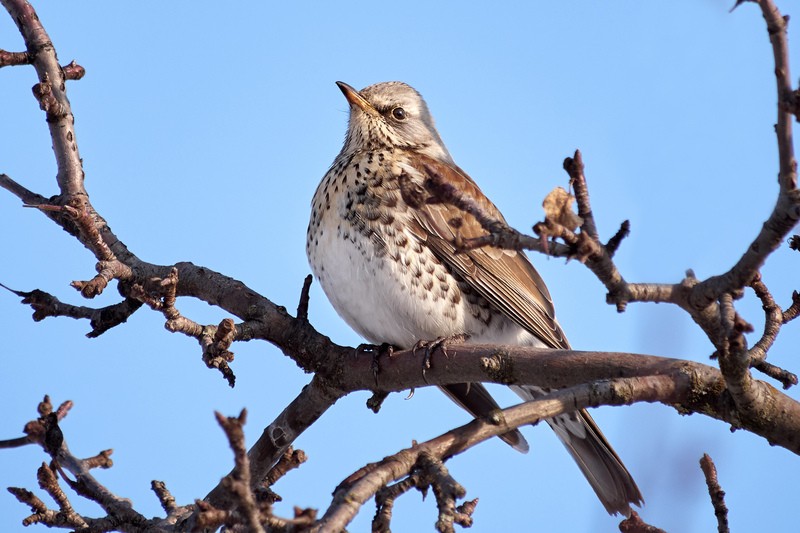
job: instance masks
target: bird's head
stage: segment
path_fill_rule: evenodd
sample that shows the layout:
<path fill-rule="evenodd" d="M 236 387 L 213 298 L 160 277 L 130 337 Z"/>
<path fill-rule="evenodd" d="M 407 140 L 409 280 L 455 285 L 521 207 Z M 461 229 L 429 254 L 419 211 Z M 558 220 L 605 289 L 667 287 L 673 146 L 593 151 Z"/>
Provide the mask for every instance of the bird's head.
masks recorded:
<path fill-rule="evenodd" d="M 350 115 L 345 150 L 374 149 L 382 147 L 389 147 L 416 151 L 445 162 L 452 163 L 452 159 L 435 128 L 434 121 L 423 98 L 415 89 L 404 83 L 395 81 L 375 84 L 358 91 L 344 82 L 336 82 L 350 104 Z"/>

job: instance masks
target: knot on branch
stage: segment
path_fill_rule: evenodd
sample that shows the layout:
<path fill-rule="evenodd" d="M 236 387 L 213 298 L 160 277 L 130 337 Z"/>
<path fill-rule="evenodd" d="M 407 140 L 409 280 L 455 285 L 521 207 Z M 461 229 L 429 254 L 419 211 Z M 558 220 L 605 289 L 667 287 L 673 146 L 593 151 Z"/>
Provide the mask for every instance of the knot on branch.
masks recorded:
<path fill-rule="evenodd" d="M 61 68 L 65 79 L 66 80 L 79 80 L 83 78 L 86 72 L 84 68 L 73 60 L 67 65 Z"/>
<path fill-rule="evenodd" d="M 800 122 L 800 89 L 795 89 L 785 94 L 779 103 L 779 107 L 781 110 L 794 116 L 796 121 Z"/>
<path fill-rule="evenodd" d="M 633 296 L 629 286 L 626 284 L 621 284 L 613 287 L 606 295 L 606 303 L 610 305 L 615 305 L 617 312 L 621 313 L 625 311 L 629 302 L 633 299 Z"/>
<path fill-rule="evenodd" d="M 492 382 L 510 384 L 515 382 L 513 360 L 504 353 L 499 351 L 488 357 L 483 357 L 480 361 L 481 367 Z"/>
<path fill-rule="evenodd" d="M 57 98 L 53 93 L 53 86 L 48 74 L 45 73 L 44 78 L 41 82 L 36 84 L 32 87 L 32 91 L 39 104 L 41 110 L 45 111 L 48 122 L 56 121 L 67 116 L 67 107 L 60 103 Z"/>
<path fill-rule="evenodd" d="M 131 296 L 147 305 L 154 310 L 162 312 L 166 319 L 165 328 L 172 332 L 181 332 L 189 336 L 199 339 L 205 329 L 200 325 L 182 316 L 175 306 L 179 279 L 178 268 L 172 267 L 168 275 L 163 278 L 155 277 L 150 278 L 141 283 L 131 284 L 130 291 Z"/>

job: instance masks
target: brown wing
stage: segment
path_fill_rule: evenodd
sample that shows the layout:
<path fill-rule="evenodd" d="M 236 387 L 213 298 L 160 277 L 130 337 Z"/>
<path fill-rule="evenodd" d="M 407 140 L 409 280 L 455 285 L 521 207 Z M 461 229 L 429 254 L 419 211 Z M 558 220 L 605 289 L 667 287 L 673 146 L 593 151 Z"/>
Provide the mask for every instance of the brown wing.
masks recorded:
<path fill-rule="evenodd" d="M 503 250 L 488 246 L 462 253 L 455 253 L 454 241 L 457 235 L 463 238 L 473 238 L 483 236 L 486 232 L 473 216 L 452 205 L 439 202 L 428 191 L 425 201 L 418 202 L 417 215 L 419 238 L 424 240 L 441 261 L 457 273 L 494 307 L 552 348 L 569 348 L 568 340 L 555 320 L 554 307 L 548 290 L 544 282 L 524 253 L 511 250 Z M 504 221 L 501 213 L 482 192 L 471 178 L 459 168 L 416 153 L 414 169 L 433 182 L 453 187 L 475 201 L 488 214 L 499 220 Z"/>
<path fill-rule="evenodd" d="M 569 349 L 569 343 L 555 319 L 554 307 L 547 287 L 526 256 L 520 252 L 487 247 L 456 254 L 453 242 L 458 234 L 461 238 L 475 238 L 486 233 L 474 217 L 460 209 L 440 201 L 429 193 L 424 202 L 419 201 L 419 194 L 410 198 L 416 208 L 419 238 L 424 239 L 440 260 L 455 271 L 493 306 L 552 348 Z M 581 410 L 547 420 L 570 452 L 609 513 L 621 513 L 629 517 L 631 511 L 629 502 L 639 505 L 644 501 L 632 477 L 588 413 Z M 485 196 L 470 177 L 458 167 L 419 155 L 414 170 L 441 186 L 451 186 L 478 204 L 486 214 L 505 222 L 500 212 Z M 479 416 L 488 414 L 488 407 L 481 402 L 482 394 L 470 401 L 466 392 L 472 393 L 468 385 L 444 391 L 463 407 Z M 543 391 L 537 387 L 513 387 L 520 396 L 527 400 L 540 397 Z M 421 194 L 425 189 L 424 184 L 416 191 Z M 505 440 L 513 445 L 509 434 Z M 488 394 L 481 386 L 481 393 Z"/>

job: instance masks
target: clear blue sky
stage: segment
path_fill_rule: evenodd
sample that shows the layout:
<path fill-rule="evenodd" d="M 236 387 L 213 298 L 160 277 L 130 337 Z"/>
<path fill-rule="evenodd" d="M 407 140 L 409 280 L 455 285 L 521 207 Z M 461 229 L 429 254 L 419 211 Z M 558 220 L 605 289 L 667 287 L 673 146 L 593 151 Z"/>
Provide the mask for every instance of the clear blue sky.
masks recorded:
<path fill-rule="evenodd" d="M 677 282 L 690 267 L 702 278 L 726 270 L 739 257 L 770 212 L 776 196 L 775 98 L 772 55 L 763 20 L 755 4 L 727 13 L 733 2 L 678 0 L 673 2 L 519 2 L 471 8 L 456 2 L 218 4 L 191 2 L 34 2 L 64 64 L 75 58 L 88 71 L 84 80 L 68 84 L 90 199 L 125 243 L 144 260 L 164 264 L 188 259 L 241 280 L 277 303 L 294 310 L 307 266 L 303 244 L 311 194 L 340 148 L 346 126 L 347 104 L 333 82 L 340 79 L 358 87 L 394 79 L 411 83 L 426 97 L 444 140 L 458 164 L 472 175 L 518 229 L 525 230 L 541 218 L 541 200 L 554 186 L 567 184 L 561 161 L 581 148 L 601 232 L 608 238 L 626 218 L 633 226 L 616 259 L 630 281 Z M 163 317 L 144 310 L 98 339 L 85 339 L 89 323 L 55 318 L 36 324 L 14 296 L 0 292 L 3 331 L 0 438 L 17 437 L 44 393 L 76 405 L 62 425 L 72 451 L 82 457 L 113 447 L 115 467 L 96 474 L 107 486 L 149 516 L 161 512 L 149 481 L 163 479 L 181 504 L 203 496 L 231 466 L 231 453 L 211 414 L 215 409 L 230 415 L 248 407 L 250 443 L 310 378 L 275 348 L 261 341 L 235 345 L 235 390 L 202 364 L 195 341 L 163 330 Z M 697 460 L 706 452 L 717 462 L 734 530 L 794 531 L 799 458 L 758 438 L 699 415 L 684 417 L 659 404 L 592 411 L 641 486 L 647 504 L 642 513 L 647 521 L 672 531 L 701 532 L 717 527 Z M 479 497 L 473 532 L 499 531 L 502 526 L 543 531 L 615 531 L 618 520 L 609 518 L 562 447 L 548 430 L 526 428 L 533 450 L 526 457 L 490 442 L 447 464 L 471 497 Z M 274 487 L 286 500 L 276 510 L 290 515 L 292 505 L 327 508 L 331 490 L 357 467 L 466 422 L 465 414 L 435 390 L 427 388 L 408 401 L 393 394 L 377 416 L 365 409 L 366 392 L 343 399 L 297 443 L 311 459 Z M 603 286 L 582 265 L 532 255 L 555 298 L 559 319 L 575 348 L 640 352 L 706 361 L 713 348 L 685 314 L 667 305 L 633 305 L 622 315 L 606 304 Z M 95 259 L 55 225 L 8 194 L 0 194 L 0 282 L 21 290 L 44 289 L 71 303 L 83 303 L 68 282 L 92 277 Z M 36 80 L 32 68 L 0 69 L 0 170 L 42 195 L 55 194 L 55 165 L 44 118 L 29 90 Z M 46 457 L 39 448 L 30 447 L 0 452 L 0 485 L 37 489 L 35 470 Z M 430 531 L 436 518 L 435 500 L 410 493 L 396 503 L 394 531 Z M 762 272 L 777 301 L 786 307 L 797 284 L 798 256 L 783 247 Z M 309 314 L 314 325 L 339 343 L 355 345 L 362 341 L 339 319 L 315 285 Z M 798 324 L 788 326 L 771 352 L 770 361 L 797 371 Z M 4 491 L 0 492 L 0 531 L 19 531 L 27 510 Z M 180 311 L 200 322 L 217 323 L 225 315 L 201 303 L 179 300 Z M 0 16 L 0 48 L 19 51 L 23 44 L 9 17 Z M 764 321 L 759 303 L 748 293 L 740 309 L 759 331 Z M 350 530 L 366 531 L 375 508 L 369 504 Z M 95 516 L 100 509 L 72 496 L 79 509 Z M 800 17 L 800 4 L 781 1 L 783 11 Z M 91 303 L 104 306 L 115 301 L 114 289 Z M 514 398 L 498 388 L 504 403 Z"/>

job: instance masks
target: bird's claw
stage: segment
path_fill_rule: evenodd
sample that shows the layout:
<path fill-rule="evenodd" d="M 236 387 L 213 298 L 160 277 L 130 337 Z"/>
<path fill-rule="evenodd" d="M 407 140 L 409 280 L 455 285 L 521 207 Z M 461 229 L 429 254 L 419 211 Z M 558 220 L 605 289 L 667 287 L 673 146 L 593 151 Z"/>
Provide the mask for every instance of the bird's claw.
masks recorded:
<path fill-rule="evenodd" d="M 380 363 L 379 359 L 383 356 L 392 357 L 395 350 L 394 346 L 388 343 L 384 343 L 380 345 L 366 344 L 359 345 L 356 349 L 357 354 L 360 353 L 371 353 L 372 357 L 370 367 L 377 387 L 378 384 L 378 375 L 380 372 Z"/>
<path fill-rule="evenodd" d="M 417 350 L 424 349 L 424 355 L 422 369 L 422 376 L 427 384 L 426 371 L 431 368 L 431 364 L 432 354 L 439 348 L 445 357 L 449 358 L 446 348 L 447 343 L 461 343 L 470 337 L 466 334 L 457 334 L 446 337 L 440 337 L 432 341 L 419 340 L 411 350 L 415 355 Z"/>

